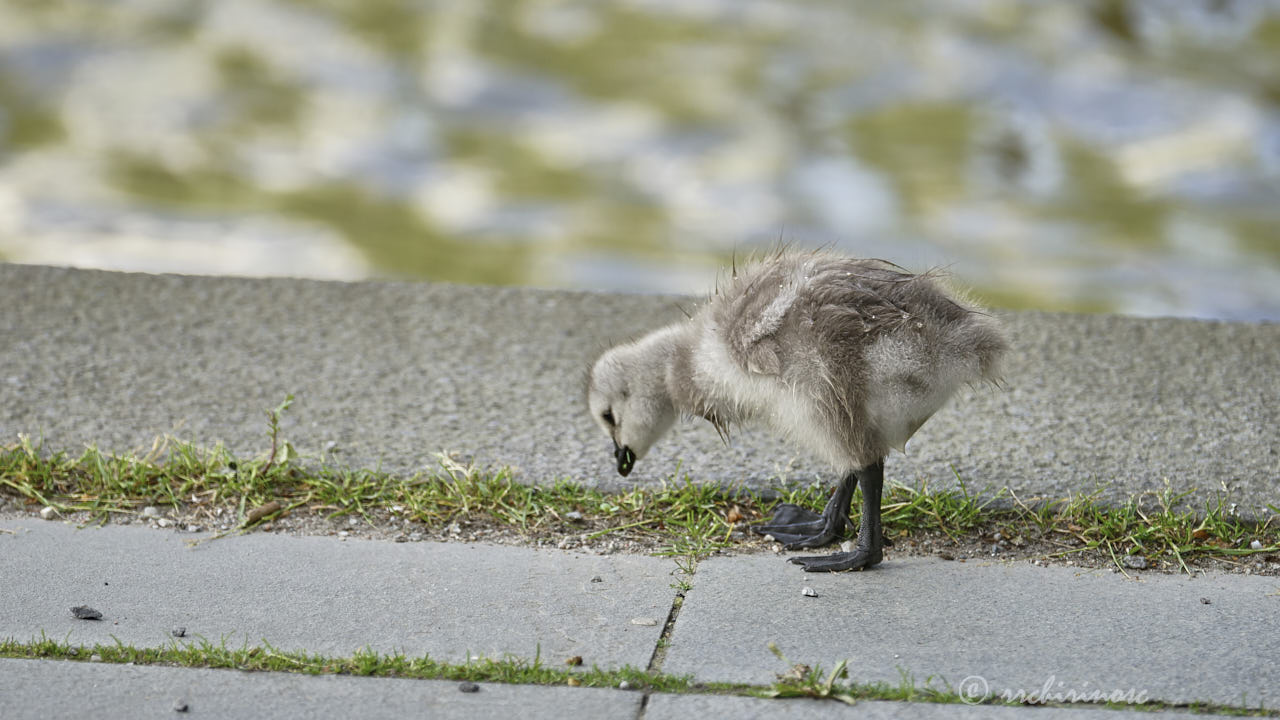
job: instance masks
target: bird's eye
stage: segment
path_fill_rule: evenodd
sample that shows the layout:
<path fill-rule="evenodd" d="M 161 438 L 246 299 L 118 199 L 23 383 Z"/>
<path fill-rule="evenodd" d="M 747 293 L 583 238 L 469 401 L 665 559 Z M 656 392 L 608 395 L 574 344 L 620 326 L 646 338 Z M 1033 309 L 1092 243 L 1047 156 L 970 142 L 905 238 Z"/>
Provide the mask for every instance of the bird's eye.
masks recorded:
<path fill-rule="evenodd" d="M 604 422 L 608 425 L 612 427 L 616 424 L 615 419 L 613 415 L 611 410 L 607 410 L 602 413 L 601 417 Z"/>

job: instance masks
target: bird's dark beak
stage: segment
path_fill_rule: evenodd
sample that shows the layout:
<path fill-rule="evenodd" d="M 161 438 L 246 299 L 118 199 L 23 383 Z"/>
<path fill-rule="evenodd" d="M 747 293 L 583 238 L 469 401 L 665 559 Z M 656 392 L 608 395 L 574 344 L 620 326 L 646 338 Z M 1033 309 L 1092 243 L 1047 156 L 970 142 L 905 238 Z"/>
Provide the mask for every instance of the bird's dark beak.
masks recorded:
<path fill-rule="evenodd" d="M 617 461 L 617 468 L 620 475 L 624 477 L 630 474 L 634 466 L 636 458 L 634 453 L 629 447 L 623 446 L 619 446 L 615 440 L 615 457 Z"/>

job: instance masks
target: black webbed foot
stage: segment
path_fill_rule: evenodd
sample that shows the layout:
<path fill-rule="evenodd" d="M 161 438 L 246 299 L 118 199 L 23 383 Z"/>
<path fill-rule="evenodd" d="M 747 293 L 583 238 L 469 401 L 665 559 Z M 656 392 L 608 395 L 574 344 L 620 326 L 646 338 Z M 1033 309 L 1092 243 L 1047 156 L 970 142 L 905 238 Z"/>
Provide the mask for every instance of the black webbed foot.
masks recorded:
<path fill-rule="evenodd" d="M 882 562 L 885 542 L 880 515 L 880 509 L 883 481 L 883 460 L 847 475 L 821 516 L 824 528 L 821 534 L 813 536 L 815 540 L 834 530 L 835 534 L 842 532 L 847 521 L 849 504 L 855 479 L 863 488 L 863 505 L 857 545 L 851 552 L 839 552 L 826 556 L 806 556 L 789 558 L 790 562 L 802 565 L 806 572 L 833 572 L 869 568 Z M 788 509 L 785 514 L 790 517 L 802 518 L 813 513 L 799 509 L 795 511 Z M 797 544 L 786 547 L 817 547 L 813 544 Z"/>
<path fill-rule="evenodd" d="M 839 540 L 843 533 L 843 529 L 834 533 L 826 533 L 826 523 L 821 515 L 805 508 L 788 503 L 777 506 L 774 516 L 768 523 L 749 527 L 752 532 L 762 535 L 769 535 L 788 549 L 799 549 L 817 547 Z M 885 547 L 893 547 L 893 541 L 882 533 L 881 544 Z"/>
<path fill-rule="evenodd" d="M 779 527 L 803 524 L 821 524 L 822 515 L 800 506 L 790 503 L 782 503 L 775 507 L 773 516 L 769 524 L 754 527 Z"/>
<path fill-rule="evenodd" d="M 787 550 L 808 549 L 820 547 L 830 544 L 838 540 L 840 536 L 835 532 L 830 532 L 823 530 L 815 533 L 795 534 L 773 530 L 761 533 L 771 536 Z"/>
<path fill-rule="evenodd" d="M 865 569 L 879 564 L 883 558 L 880 548 L 859 545 L 851 552 L 838 552 L 825 556 L 806 556 L 789 558 L 789 562 L 802 565 L 805 572 L 834 572 Z"/>
<path fill-rule="evenodd" d="M 838 539 L 844 528 L 843 517 L 837 522 L 830 522 L 822 515 L 790 503 L 785 503 L 778 506 L 771 521 L 765 524 L 752 526 L 751 530 L 757 534 L 769 535 L 789 549 L 813 548 L 828 544 Z"/>

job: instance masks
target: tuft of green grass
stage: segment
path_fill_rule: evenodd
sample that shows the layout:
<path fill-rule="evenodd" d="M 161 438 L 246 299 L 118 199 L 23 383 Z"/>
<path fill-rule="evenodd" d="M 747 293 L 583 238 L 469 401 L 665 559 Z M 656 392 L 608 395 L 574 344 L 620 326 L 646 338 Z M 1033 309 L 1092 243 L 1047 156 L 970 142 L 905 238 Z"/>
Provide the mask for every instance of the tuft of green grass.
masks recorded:
<path fill-rule="evenodd" d="M 225 640 L 216 644 L 204 639 L 155 647 L 134 647 L 117 640 L 114 644 L 76 645 L 47 638 L 42 633 L 40 638 L 23 643 L 13 639 L 0 639 L 0 657 L 102 662 L 119 664 L 154 665 L 301 673 L 314 675 L 327 674 L 540 685 L 570 685 L 592 687 L 618 687 L 623 680 L 634 690 L 683 693 L 693 685 L 689 677 L 654 673 L 628 666 L 612 670 L 598 668 L 573 670 L 545 665 L 539 655 L 532 660 L 512 657 L 494 658 L 474 658 L 464 663 L 451 663 L 424 656 L 408 656 L 401 653 L 382 654 L 369 649 L 359 650 L 346 658 L 278 649 L 266 642 L 256 646 L 227 647 Z"/>
<path fill-rule="evenodd" d="M 536 685 L 618 688 L 625 682 L 628 689 L 644 692 L 731 695 L 771 698 L 804 698 L 839 701 L 850 704 L 865 700 L 997 705 L 1019 704 L 996 695 L 978 700 L 957 694 L 944 680 L 941 688 L 932 687 L 938 678 L 931 676 L 921 688 L 911 674 L 900 668 L 900 684 L 848 682 L 848 662 L 842 661 L 828 674 L 819 665 L 792 664 L 772 642 L 768 649 L 791 668 L 768 687 L 729 683 L 697 683 L 689 676 L 678 676 L 627 666 L 617 669 L 574 669 L 545 666 L 540 655 L 531 660 L 507 656 L 502 658 L 474 658 L 460 664 L 423 657 L 361 649 L 349 656 L 333 656 L 277 649 L 265 641 L 256 646 L 227 647 L 225 639 L 216 644 L 202 638 L 155 647 L 134 647 L 117 640 L 112 644 L 76 645 L 46 637 L 42 632 L 40 638 L 24 642 L 9 638 L 0 639 L 0 658 L 37 659 L 143 665 L 156 665 L 318 675 L 344 675 Z M 1277 711 L 1192 703 L 1179 706 L 1148 700 L 1142 704 L 1088 703 L 1118 709 L 1158 711 L 1179 708 L 1202 714 L 1276 717 Z"/>
<path fill-rule="evenodd" d="M 1007 537 L 1025 532 L 1066 540 L 1072 546 L 1051 554 L 1056 557 L 1092 550 L 1105 551 L 1122 571 L 1125 567 L 1119 558 L 1131 555 L 1153 560 L 1170 557 L 1184 572 L 1191 573 L 1186 560 L 1199 557 L 1226 559 L 1280 552 L 1280 527 L 1276 526 L 1277 515 L 1273 515 L 1260 524 L 1236 518 L 1223 500 L 1209 501 L 1200 510 L 1184 502 L 1192 491 L 1176 492 L 1167 486 L 1162 490 L 1142 493 L 1120 504 L 1102 502 L 1099 498 L 1100 491 L 1029 505 L 1017 500 L 1016 507 L 997 515 Z M 1261 547 L 1253 548 L 1255 540 Z"/>
<path fill-rule="evenodd" d="M 563 480 L 544 486 L 520 484 L 508 468 L 485 472 L 440 453 L 436 470 L 406 478 L 379 471 L 304 464 L 291 444 L 280 436 L 280 420 L 294 398 L 290 395 L 266 414 L 266 450 L 256 457 L 238 458 L 223 447 L 203 448 L 169 438 L 160 439 L 143 456 L 109 454 L 90 447 L 78 456 L 60 452 L 48 453 L 24 435 L 15 445 L 0 449 L 0 493 L 63 512 L 85 512 L 98 522 L 119 514 L 136 515 L 147 505 L 167 506 L 188 514 L 226 522 L 238 533 L 290 513 L 361 517 L 372 524 L 395 508 L 398 517 L 419 521 L 427 531 L 460 522 L 507 529 L 529 538 L 575 537 L 588 542 L 612 537 L 637 541 L 676 561 L 686 588 L 700 558 L 750 542 L 750 533 L 734 532 L 769 516 L 777 502 L 788 502 L 820 511 L 830 492 L 822 485 L 785 486 L 767 497 L 764 493 L 697 483 L 678 470 L 665 482 L 609 494 Z M 1231 562 L 1241 556 L 1280 553 L 1280 528 L 1274 515 L 1261 524 L 1242 521 L 1220 502 L 1197 509 L 1186 506 L 1187 493 L 1150 492 L 1119 505 L 1102 501 L 1098 493 L 1027 503 L 1007 489 L 982 498 L 972 493 L 957 472 L 955 489 L 888 487 L 881 505 L 886 538 L 897 540 L 938 532 L 958 543 L 1001 535 L 1015 545 L 1032 544 L 1050 559 L 1090 551 L 1109 558 L 1123 571 L 1125 555 L 1168 561 L 1190 573 L 1188 562 L 1203 557 Z"/>
<path fill-rule="evenodd" d="M 237 533 L 288 513 L 309 512 L 329 517 L 356 516 L 375 523 L 372 514 L 398 507 L 399 516 L 419 521 L 428 529 L 441 528 L 460 521 L 501 526 L 531 537 L 574 535 L 589 541 L 617 535 L 659 547 L 657 554 L 675 558 L 685 574 L 691 575 L 698 559 L 732 545 L 733 524 L 725 519 L 732 504 L 759 505 L 756 498 L 733 499 L 717 488 L 693 483 L 689 477 L 620 493 L 605 493 L 562 480 L 548 486 L 521 485 L 506 468 L 488 473 L 441 453 L 436 471 L 405 478 L 382 472 L 329 466 L 305 467 L 291 444 L 280 437 L 279 420 L 294 398 L 290 396 L 267 414 L 267 450 L 258 457 L 238 458 L 221 445 L 208 449 L 168 438 L 160 439 L 143 456 L 105 453 L 91 446 L 78 456 L 62 452 L 48 453 L 23 435 L 17 444 L 0 450 L 0 492 L 22 498 L 29 504 L 52 507 L 61 513 L 87 512 L 94 521 L 106 521 L 113 515 L 137 515 L 147 504 L 189 511 L 229 509 Z"/>
<path fill-rule="evenodd" d="M 856 704 L 857 700 L 849 690 L 836 685 L 837 680 L 848 679 L 847 660 L 841 660 L 824 680 L 820 666 L 811 666 L 803 664 L 794 664 L 789 661 L 775 643 L 769 642 L 768 647 L 771 652 L 791 668 L 787 673 L 781 675 L 771 688 L 758 692 L 759 697 L 777 698 L 802 697 L 837 700 L 850 705 Z"/>

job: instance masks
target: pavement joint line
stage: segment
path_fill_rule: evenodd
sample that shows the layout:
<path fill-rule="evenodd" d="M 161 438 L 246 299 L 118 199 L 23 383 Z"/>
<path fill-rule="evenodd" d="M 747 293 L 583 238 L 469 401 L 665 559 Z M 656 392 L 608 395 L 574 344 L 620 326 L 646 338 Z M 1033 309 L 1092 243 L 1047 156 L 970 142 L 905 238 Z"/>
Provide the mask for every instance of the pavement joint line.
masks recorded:
<path fill-rule="evenodd" d="M 694 587 L 689 583 L 682 580 L 678 587 L 673 583 L 674 594 L 671 607 L 666 618 L 662 632 L 655 644 L 654 649 L 647 667 L 647 672 L 660 675 L 666 654 L 666 646 L 671 637 L 687 592 Z M 647 690 L 639 703 L 636 720 L 643 720 L 652 692 Z M 697 559 L 690 559 L 688 570 L 680 569 L 687 575 L 696 575 Z"/>
<path fill-rule="evenodd" d="M 1200 716 L 1280 717 L 1280 710 L 1261 707 L 1247 707 L 1210 703 L 1179 703 L 1148 701 L 1137 704 L 1094 702 L 1001 702 L 991 699 L 972 704 L 959 696 L 931 695 L 927 698 L 903 698 L 887 694 L 893 690 L 875 682 L 862 687 L 855 686 L 858 702 L 869 701 L 897 702 L 909 705 L 938 704 L 960 707 L 1024 707 L 1028 705 L 1059 709 L 1157 712 L 1190 710 Z M 342 676 L 357 678 L 376 678 L 399 677 L 408 680 L 458 680 L 444 673 L 424 676 L 402 676 L 326 670 L 312 673 L 298 667 L 303 663 L 295 663 L 295 669 L 275 668 L 244 668 L 231 665 L 189 664 L 161 659 L 91 659 L 91 652 L 80 652 L 74 657 L 61 657 L 50 660 L 41 656 L 20 655 L 11 653 L 0 654 L 0 659 L 54 662 L 109 666 L 171 667 L 186 670 L 208 669 L 271 675 Z M 765 699 L 780 702 L 801 697 L 839 704 L 835 700 L 814 695 L 763 697 L 755 693 L 777 686 L 752 684 L 693 683 L 683 689 L 657 688 L 644 690 L 636 720 L 643 720 L 648 700 L 655 695 L 722 696 Z M 290 654 L 309 654 L 302 651 L 280 652 L 266 644 L 246 647 L 253 656 L 273 656 L 286 661 Z M 481 678 L 475 682 L 518 687 L 561 687 L 552 683 Z M 120 643 L 116 645 L 74 646 L 79 651 L 120 648 L 147 651 Z M 0 646 L 35 645 L 37 641 L 22 643 L 11 638 L 0 638 Z M 327 665 L 335 665 L 353 658 L 324 657 L 318 654 L 312 657 L 325 659 Z M 618 690 L 617 684 L 587 687 Z M 867 688 L 880 687 L 880 694 L 867 693 Z M 444 663 L 446 669 L 466 666 Z M 68 643 L 62 643 L 64 650 L 74 648 Z"/>

